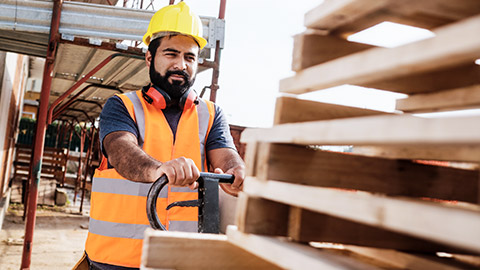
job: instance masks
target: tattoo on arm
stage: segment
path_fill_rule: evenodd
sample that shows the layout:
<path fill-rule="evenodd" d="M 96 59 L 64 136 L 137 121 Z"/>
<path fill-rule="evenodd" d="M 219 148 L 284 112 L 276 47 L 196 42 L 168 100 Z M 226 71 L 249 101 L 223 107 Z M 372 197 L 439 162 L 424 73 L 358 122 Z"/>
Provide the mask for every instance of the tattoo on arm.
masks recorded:
<path fill-rule="evenodd" d="M 130 180 L 138 182 L 151 182 L 155 181 L 158 174 L 157 171 L 163 163 L 156 160 L 144 152 L 139 146 L 137 142 L 137 138 L 131 133 L 124 131 L 118 131 L 108 134 L 104 139 L 103 143 L 105 150 L 108 155 L 108 159 L 110 163 L 117 171 L 122 176 Z"/>

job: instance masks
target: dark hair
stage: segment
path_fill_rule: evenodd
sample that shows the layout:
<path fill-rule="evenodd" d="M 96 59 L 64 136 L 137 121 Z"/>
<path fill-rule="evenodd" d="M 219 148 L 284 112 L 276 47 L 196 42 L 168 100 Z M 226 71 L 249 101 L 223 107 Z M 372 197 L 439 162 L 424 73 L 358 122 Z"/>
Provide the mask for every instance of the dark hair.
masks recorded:
<path fill-rule="evenodd" d="M 162 40 L 166 37 L 170 38 L 174 36 L 181 35 L 182 35 L 181 33 L 173 32 L 165 36 L 160 37 L 155 39 L 151 41 L 148 47 L 148 50 L 152 56 L 152 59 L 154 59 L 158 48 L 160 45 Z M 199 48 L 199 54 L 200 52 L 200 46 L 198 42 L 195 38 L 192 38 L 198 46 Z"/>
<path fill-rule="evenodd" d="M 157 50 L 161 43 L 161 40 L 165 37 L 160 37 L 156 39 L 155 39 L 149 43 L 148 50 L 152 56 L 152 60 L 153 58 L 154 60 Z"/>

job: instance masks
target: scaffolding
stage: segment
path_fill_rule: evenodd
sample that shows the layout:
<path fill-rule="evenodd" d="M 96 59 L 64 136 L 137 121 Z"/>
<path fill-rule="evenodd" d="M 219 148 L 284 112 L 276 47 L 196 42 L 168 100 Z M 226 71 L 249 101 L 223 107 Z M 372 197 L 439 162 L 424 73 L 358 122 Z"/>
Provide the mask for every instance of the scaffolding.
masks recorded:
<path fill-rule="evenodd" d="M 4 0 L 0 5 L 0 50 L 46 58 L 44 69 L 35 136 L 33 147 L 25 206 L 26 224 L 21 269 L 29 269 L 36 213 L 38 186 L 40 177 L 46 126 L 56 120 L 62 122 L 61 129 L 72 128 L 75 123 L 81 126 L 80 137 L 82 154 L 86 135 L 91 142 L 99 134 L 94 125 L 106 100 L 116 92 L 124 92 L 137 90 L 148 83 L 148 72 L 143 59 L 146 49 L 138 47 L 145 31 L 154 12 L 153 0 L 143 9 L 143 0 L 123 1 L 123 7 L 112 6 L 118 2 L 113 0 L 96 0 L 96 4 L 58 0 L 48 1 L 22 0 Z M 213 70 L 211 84 L 202 90 L 210 89 L 210 100 L 215 102 L 218 83 L 221 51 L 224 47 L 225 15 L 226 0 L 220 0 L 219 18 L 200 16 L 203 26 L 204 37 L 208 42 L 199 57 L 199 72 L 209 69 Z M 94 151 L 90 145 L 84 163 L 91 164 L 91 156 Z M 78 176 L 82 180 L 82 158 L 80 154 Z M 83 188 L 81 209 L 82 209 L 86 175 L 82 183 Z M 87 131 L 87 122 L 91 129 Z"/>

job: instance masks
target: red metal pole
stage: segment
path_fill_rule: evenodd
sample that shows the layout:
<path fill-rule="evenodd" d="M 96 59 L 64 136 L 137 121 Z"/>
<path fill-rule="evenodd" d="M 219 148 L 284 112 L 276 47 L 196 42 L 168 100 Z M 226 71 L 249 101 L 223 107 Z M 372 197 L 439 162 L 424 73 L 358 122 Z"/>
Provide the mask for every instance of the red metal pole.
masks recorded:
<path fill-rule="evenodd" d="M 70 149 L 73 133 L 73 131 L 70 131 L 69 138 L 67 146 L 66 161 L 66 165 L 65 169 L 63 173 L 61 186 L 63 187 L 65 184 L 66 173 L 67 171 L 69 157 Z M 73 128 L 73 122 L 71 125 L 71 128 Z"/>
<path fill-rule="evenodd" d="M 213 69 L 212 78 L 212 82 L 210 88 L 211 92 L 210 93 L 210 101 L 214 102 L 216 101 L 216 97 L 217 91 L 219 88 L 218 81 L 220 70 L 220 58 L 221 54 L 220 41 L 216 41 L 215 53 Z M 221 0 L 220 2 L 219 15 L 219 19 L 224 19 L 225 15 L 226 4 L 226 0 Z"/>
<path fill-rule="evenodd" d="M 80 213 L 84 212 L 83 211 L 83 205 L 85 194 L 87 177 L 88 175 L 88 170 L 90 166 L 90 162 L 93 149 L 93 146 L 94 142 L 93 142 L 95 130 L 93 123 L 92 123 L 90 136 L 89 137 L 89 142 L 90 144 L 88 149 L 87 152 L 85 163 L 85 167 L 84 178 L 82 184 L 82 194 L 80 208 Z"/>
<path fill-rule="evenodd" d="M 226 0 L 221 0 L 220 5 L 219 13 L 219 17 L 217 18 L 221 19 L 224 19 L 225 17 L 226 4 Z"/>
<path fill-rule="evenodd" d="M 97 72 L 103 67 L 107 64 L 113 59 L 118 56 L 130 57 L 131 58 L 144 59 L 144 58 L 140 56 L 124 54 L 120 53 L 116 53 L 107 57 L 87 74 L 81 79 L 78 81 L 69 89 L 53 102 L 51 106 L 49 107 L 48 112 L 48 124 L 52 123 L 53 118 L 52 118 L 55 107 L 66 98 L 80 86 L 85 82 L 93 75 Z"/>
<path fill-rule="evenodd" d="M 85 140 L 86 130 L 84 130 L 85 127 L 81 129 L 80 134 L 80 148 L 79 163 L 78 167 L 77 178 L 75 182 L 74 193 L 74 204 L 76 203 L 77 189 L 77 184 L 81 181 L 82 177 L 82 172 L 83 166 L 82 157 L 84 146 Z"/>
<path fill-rule="evenodd" d="M 56 135 L 55 142 L 53 147 L 56 148 L 58 144 L 59 137 L 61 129 L 60 130 L 61 125 L 60 124 L 62 123 L 58 122 L 57 125 Z"/>
<path fill-rule="evenodd" d="M 47 51 L 47 55 L 45 63 L 40 101 L 37 122 L 35 142 L 35 146 L 33 150 L 33 164 L 29 179 L 30 183 L 27 216 L 22 257 L 21 269 L 30 269 L 32 246 L 34 229 L 35 225 L 38 194 L 38 185 L 40 180 L 42 156 L 43 156 L 45 134 L 46 130 L 47 114 L 52 78 L 51 75 L 53 71 L 58 38 L 58 32 L 60 21 L 60 17 L 62 8 L 63 0 L 55 0 L 53 4 L 53 10 L 50 30 L 49 45 Z"/>
<path fill-rule="evenodd" d="M 52 123 L 52 117 L 53 111 L 58 104 L 66 98 L 82 84 L 86 81 L 95 73 L 99 70 L 109 62 L 116 56 L 119 54 L 113 54 L 109 56 L 93 69 L 86 75 L 81 79 L 75 83 L 72 87 L 63 94 L 52 103 L 48 110 L 48 123 Z"/>
<path fill-rule="evenodd" d="M 57 110 L 53 111 L 53 116 L 52 121 L 54 120 L 72 104 L 79 99 L 78 98 L 78 97 L 91 87 L 103 88 L 104 89 L 115 90 L 120 92 L 123 93 L 123 91 L 118 88 L 113 86 L 103 85 L 94 84 L 90 84 L 82 89 L 67 101 L 60 106 Z"/>

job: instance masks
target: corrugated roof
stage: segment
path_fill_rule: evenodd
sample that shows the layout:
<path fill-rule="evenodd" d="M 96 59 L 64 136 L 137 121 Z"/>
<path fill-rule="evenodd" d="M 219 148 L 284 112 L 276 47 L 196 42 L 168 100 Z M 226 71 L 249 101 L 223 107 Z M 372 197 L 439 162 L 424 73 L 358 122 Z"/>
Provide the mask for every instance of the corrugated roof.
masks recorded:
<path fill-rule="evenodd" d="M 94 103 L 102 104 L 110 97 L 114 94 L 133 90 L 137 90 L 149 83 L 149 78 L 147 68 L 144 60 L 125 57 L 116 57 L 110 62 L 93 75 L 74 92 L 69 96 L 71 97 L 84 88 L 89 87 L 85 92 L 78 97 L 80 101 L 74 102 L 70 108 L 76 109 L 65 111 L 64 115 L 71 115 L 76 117 L 80 120 L 86 120 L 84 113 L 76 110 L 84 110 L 87 114 L 94 118 L 98 116 L 102 108 Z M 58 49 L 51 89 L 51 94 L 49 100 L 51 104 L 59 97 L 69 89 L 81 78 L 114 52 L 110 51 L 68 44 L 60 44 Z M 109 86 L 118 90 L 99 87 L 97 85 Z M 71 98 L 66 98 L 65 102 L 69 100 Z M 63 104 L 59 104 L 58 108 Z"/>

